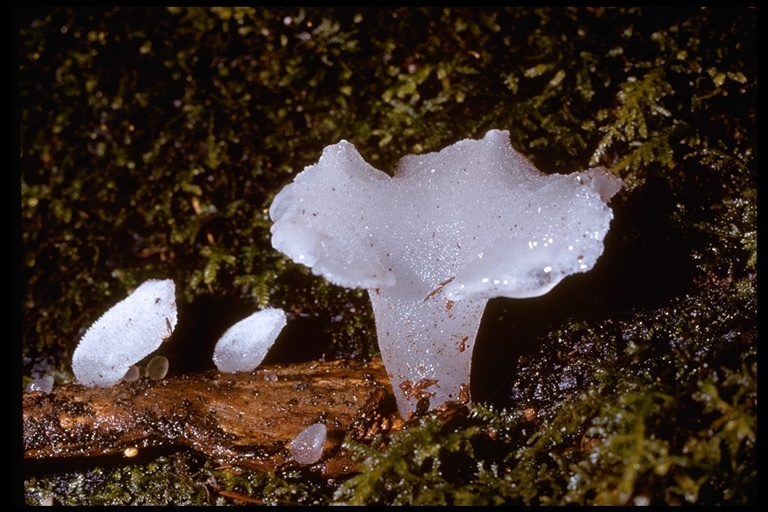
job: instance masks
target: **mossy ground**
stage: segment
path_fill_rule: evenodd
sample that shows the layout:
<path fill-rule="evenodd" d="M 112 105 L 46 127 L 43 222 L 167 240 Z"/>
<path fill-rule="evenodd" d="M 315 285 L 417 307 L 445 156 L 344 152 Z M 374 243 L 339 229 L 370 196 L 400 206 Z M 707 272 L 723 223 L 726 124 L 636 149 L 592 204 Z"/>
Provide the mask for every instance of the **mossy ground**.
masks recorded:
<path fill-rule="evenodd" d="M 612 202 L 615 216 L 604 254 L 595 270 L 568 279 L 544 298 L 494 301 L 488 307 L 476 348 L 472 388 L 477 403 L 471 414 L 448 422 L 425 418 L 418 425 L 371 446 L 349 445 L 378 469 L 344 481 L 323 482 L 307 471 L 280 475 L 239 474 L 212 467 L 194 454 L 165 454 L 141 464 L 25 475 L 25 502 L 33 504 L 52 496 L 58 503 L 211 503 L 211 490 L 227 490 L 267 503 L 753 504 L 756 502 L 757 174 L 756 151 L 756 8 L 262 9 L 262 8 L 35 8 L 18 10 L 21 336 L 24 381 L 47 371 L 60 383 L 70 380 L 70 357 L 82 330 L 147 277 L 175 279 L 181 313 L 177 337 L 186 332 L 186 354 L 212 351 L 212 342 L 240 315 L 267 305 L 281 307 L 308 325 L 320 342 L 309 348 L 299 335 L 285 340 L 285 355 L 367 358 L 377 350 L 370 307 L 364 292 L 338 289 L 291 263 L 271 248 L 267 213 L 272 197 L 302 168 L 317 161 L 323 147 L 344 138 L 354 143 L 371 164 L 388 172 L 403 154 L 435 151 L 460 139 L 481 137 L 489 128 L 509 129 L 513 145 L 546 171 L 571 172 L 600 164 L 625 180 L 625 189 Z M 168 354 L 172 372 L 204 369 L 213 363 Z M 204 322 L 182 325 L 185 312 L 208 312 Z"/>

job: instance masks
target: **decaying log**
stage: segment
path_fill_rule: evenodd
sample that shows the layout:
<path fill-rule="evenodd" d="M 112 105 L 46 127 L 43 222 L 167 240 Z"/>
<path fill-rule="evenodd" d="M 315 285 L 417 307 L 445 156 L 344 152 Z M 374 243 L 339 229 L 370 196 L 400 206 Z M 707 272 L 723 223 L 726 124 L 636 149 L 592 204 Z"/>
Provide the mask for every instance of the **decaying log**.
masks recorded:
<path fill-rule="evenodd" d="M 314 362 L 264 367 L 250 373 L 224 374 L 213 371 L 155 381 L 145 378 L 132 383 L 122 383 L 110 388 L 88 388 L 77 385 L 60 386 L 48 394 L 41 392 L 25 393 L 23 399 L 23 438 L 25 458 L 85 457 L 117 454 L 132 455 L 143 448 L 161 446 L 185 446 L 205 454 L 219 463 L 265 471 L 294 465 L 288 446 L 297 434 L 312 423 L 321 422 L 327 426 L 328 434 L 322 458 L 317 467 L 329 477 L 352 469 L 339 446 L 346 436 L 362 440 L 378 430 L 389 428 L 397 417 L 392 390 L 383 365 L 379 359 L 369 363 L 346 361 Z"/>

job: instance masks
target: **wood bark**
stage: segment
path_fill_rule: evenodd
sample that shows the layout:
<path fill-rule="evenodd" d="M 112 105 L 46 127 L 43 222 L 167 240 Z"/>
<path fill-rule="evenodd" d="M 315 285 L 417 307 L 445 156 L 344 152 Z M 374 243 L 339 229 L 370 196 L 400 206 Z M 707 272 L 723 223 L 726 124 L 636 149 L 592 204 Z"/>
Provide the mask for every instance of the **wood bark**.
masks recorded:
<path fill-rule="evenodd" d="M 213 371 L 155 381 L 146 378 L 108 388 L 88 388 L 77 385 L 59 386 L 50 393 L 37 392 L 25 393 L 23 399 L 23 441 L 25 458 L 42 459 L 112 455 L 131 456 L 144 448 L 163 446 L 185 446 L 204 454 L 221 464 L 243 467 L 262 471 L 273 470 L 297 464 L 290 455 L 289 444 L 303 429 L 316 422 L 323 422 L 329 430 L 322 458 L 315 466 L 327 477 L 349 472 L 355 464 L 347 459 L 340 445 L 345 438 L 364 439 L 399 422 L 390 383 L 381 360 L 366 363 L 349 361 L 313 362 L 260 368 L 250 373 L 224 374 Z"/>

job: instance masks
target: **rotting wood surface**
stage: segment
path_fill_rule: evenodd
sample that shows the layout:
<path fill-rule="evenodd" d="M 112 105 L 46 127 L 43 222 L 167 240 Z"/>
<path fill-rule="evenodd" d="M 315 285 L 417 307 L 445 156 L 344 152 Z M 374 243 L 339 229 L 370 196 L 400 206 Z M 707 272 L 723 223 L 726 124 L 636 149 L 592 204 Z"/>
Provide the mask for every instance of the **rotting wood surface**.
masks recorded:
<path fill-rule="evenodd" d="M 46 394 L 42 392 L 25 393 L 23 399 L 23 441 L 25 458 L 43 459 L 66 457 L 84 457 L 135 453 L 134 449 L 162 446 L 185 446 L 205 454 L 220 464 L 244 467 L 261 471 L 274 470 L 296 464 L 291 458 L 288 445 L 303 429 L 316 422 L 323 422 L 329 429 L 322 459 L 316 466 L 327 477 L 338 475 L 351 471 L 353 464 L 345 456 L 340 446 L 344 438 L 365 439 L 373 433 L 390 427 L 397 417 L 391 387 L 381 359 L 367 363 L 348 361 L 313 362 L 260 368 L 250 373 L 224 374 L 213 371 L 154 381 L 145 378 L 133 383 L 122 383 L 110 388 L 88 388 L 77 385 L 63 385 Z"/>

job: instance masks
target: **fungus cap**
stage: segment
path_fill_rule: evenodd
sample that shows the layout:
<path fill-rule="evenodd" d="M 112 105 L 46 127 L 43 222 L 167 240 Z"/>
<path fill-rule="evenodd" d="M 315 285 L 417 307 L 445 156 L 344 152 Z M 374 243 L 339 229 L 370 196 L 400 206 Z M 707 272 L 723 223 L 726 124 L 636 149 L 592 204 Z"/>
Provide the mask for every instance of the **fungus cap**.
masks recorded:
<path fill-rule="evenodd" d="M 430 408 L 467 395 L 473 343 L 486 301 L 493 297 L 531 298 L 548 292 L 567 275 L 591 270 L 603 250 L 603 241 L 613 215 L 606 202 L 621 186 L 620 180 L 601 167 L 567 175 L 541 173 L 524 156 L 513 149 L 506 131 L 491 130 L 480 140 L 462 140 L 438 152 L 402 157 L 391 177 L 367 164 L 352 145 L 345 141 L 326 147 L 318 163 L 305 169 L 275 197 L 270 209 L 273 247 L 337 285 L 367 289 L 372 300 L 382 356 L 390 373 L 401 413 L 413 412 L 426 400 Z"/>
<path fill-rule="evenodd" d="M 275 308 L 268 308 L 252 314 L 232 326 L 221 336 L 214 349 L 213 360 L 219 371 L 225 373 L 250 372 L 260 365 L 271 347 L 287 322 L 286 316 L 283 310 Z"/>
<path fill-rule="evenodd" d="M 153 352 L 170 336 L 177 323 L 177 311 L 175 295 L 175 283 L 171 280 L 156 280 L 152 279 L 143 283 L 125 299 L 115 305 L 96 321 L 91 326 L 82 337 L 73 355 L 72 364 L 73 371 L 77 383 L 91 387 L 108 387 L 119 383 L 131 366 Z"/>
<path fill-rule="evenodd" d="M 313 464 L 320 460 L 323 450 L 323 445 L 327 436 L 327 426 L 321 423 L 314 423 L 298 434 L 290 443 L 289 448 L 292 458 L 301 465 Z"/>

